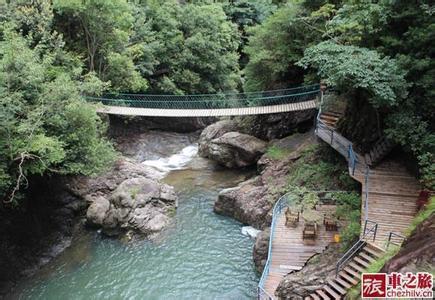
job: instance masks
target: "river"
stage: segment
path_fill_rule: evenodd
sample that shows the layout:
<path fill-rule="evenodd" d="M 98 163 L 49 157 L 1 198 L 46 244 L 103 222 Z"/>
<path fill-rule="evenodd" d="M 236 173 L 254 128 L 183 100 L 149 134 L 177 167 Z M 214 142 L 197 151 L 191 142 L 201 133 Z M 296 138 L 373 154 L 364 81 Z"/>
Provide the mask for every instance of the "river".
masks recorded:
<path fill-rule="evenodd" d="M 23 299 L 251 299 L 255 298 L 258 279 L 252 260 L 253 240 L 241 234 L 242 224 L 230 218 L 213 213 L 213 205 L 219 191 L 223 188 L 233 186 L 245 179 L 249 174 L 245 171 L 233 171 L 221 168 L 209 161 L 198 157 L 195 138 L 187 135 L 158 132 L 147 132 L 126 153 L 131 157 L 159 171 L 163 181 L 175 187 L 179 197 L 179 205 L 172 224 L 154 240 L 136 240 L 129 242 L 108 238 L 95 231 L 86 231 L 73 242 L 71 247 L 47 265 L 20 288 L 16 298 Z"/>

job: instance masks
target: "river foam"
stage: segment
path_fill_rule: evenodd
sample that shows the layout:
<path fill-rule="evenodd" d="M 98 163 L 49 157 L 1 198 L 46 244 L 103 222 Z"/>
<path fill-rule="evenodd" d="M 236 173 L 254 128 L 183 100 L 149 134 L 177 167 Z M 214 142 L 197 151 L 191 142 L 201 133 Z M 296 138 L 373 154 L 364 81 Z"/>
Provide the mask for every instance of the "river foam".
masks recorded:
<path fill-rule="evenodd" d="M 179 170 L 185 168 L 188 163 L 195 157 L 197 156 L 198 150 L 198 144 L 193 144 L 184 148 L 179 152 L 168 157 L 162 157 L 158 159 L 152 160 L 146 160 L 142 162 L 142 164 L 153 168 L 160 173 L 162 177 L 171 171 L 175 170 Z"/>

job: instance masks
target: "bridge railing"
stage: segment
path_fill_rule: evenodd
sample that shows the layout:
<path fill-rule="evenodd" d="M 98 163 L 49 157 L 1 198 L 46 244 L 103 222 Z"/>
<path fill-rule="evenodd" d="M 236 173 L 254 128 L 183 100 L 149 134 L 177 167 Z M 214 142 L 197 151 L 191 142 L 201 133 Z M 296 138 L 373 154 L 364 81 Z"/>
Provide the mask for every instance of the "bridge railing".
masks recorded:
<path fill-rule="evenodd" d="M 295 103 L 311 100 L 316 98 L 319 92 L 319 85 L 311 85 L 291 89 L 287 89 L 259 92 L 234 93 L 218 94 L 175 95 L 161 95 L 139 94 L 106 94 L 101 97 L 93 97 L 89 96 L 85 98 L 91 102 L 101 103 L 105 105 L 116 106 L 145 108 L 164 109 L 206 109 L 235 108 L 259 106 L 266 106 Z"/>

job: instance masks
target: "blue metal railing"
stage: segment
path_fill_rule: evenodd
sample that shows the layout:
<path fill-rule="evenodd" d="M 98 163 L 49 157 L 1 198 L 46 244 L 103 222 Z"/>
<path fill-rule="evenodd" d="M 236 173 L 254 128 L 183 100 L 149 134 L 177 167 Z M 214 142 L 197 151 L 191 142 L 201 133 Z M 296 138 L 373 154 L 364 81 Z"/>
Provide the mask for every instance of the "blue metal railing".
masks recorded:
<path fill-rule="evenodd" d="M 265 282 L 269 274 L 270 267 L 272 256 L 272 244 L 276 223 L 278 218 L 282 213 L 284 208 L 288 206 L 288 195 L 291 193 L 287 193 L 280 198 L 275 204 L 273 208 L 272 218 L 269 243 L 268 254 L 267 260 L 263 270 L 263 272 L 258 285 L 257 291 L 258 299 L 274 299 L 264 288 Z"/>
<path fill-rule="evenodd" d="M 340 153 L 345 156 L 348 162 L 348 167 L 352 175 L 354 175 L 356 167 L 359 162 L 356 154 L 353 147 L 353 143 L 344 137 L 334 129 L 326 124 L 321 120 L 322 108 L 324 101 L 324 95 L 323 91 L 320 91 L 320 103 L 318 113 L 316 119 L 316 124 L 315 131 L 318 136 L 319 130 L 321 130 L 328 135 L 329 139 L 327 142 L 332 146 Z"/>

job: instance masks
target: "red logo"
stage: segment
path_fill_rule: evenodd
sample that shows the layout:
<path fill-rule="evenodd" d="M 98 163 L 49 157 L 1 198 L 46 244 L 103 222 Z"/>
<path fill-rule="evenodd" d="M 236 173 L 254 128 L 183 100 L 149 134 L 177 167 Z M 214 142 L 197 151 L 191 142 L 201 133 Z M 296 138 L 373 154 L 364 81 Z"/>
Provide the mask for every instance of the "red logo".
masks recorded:
<path fill-rule="evenodd" d="M 364 273 L 366 274 L 362 274 L 362 297 L 365 298 L 385 298 L 386 296 L 387 279 L 386 274 L 382 273 Z"/>

